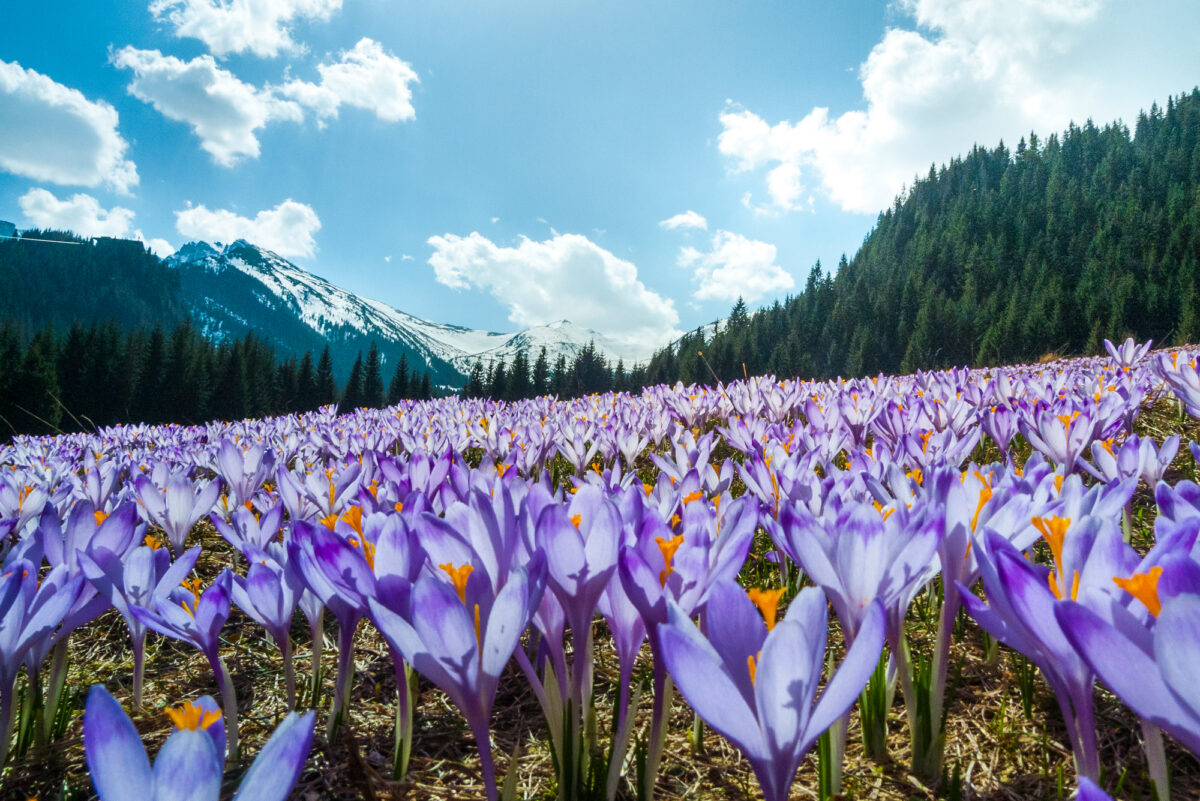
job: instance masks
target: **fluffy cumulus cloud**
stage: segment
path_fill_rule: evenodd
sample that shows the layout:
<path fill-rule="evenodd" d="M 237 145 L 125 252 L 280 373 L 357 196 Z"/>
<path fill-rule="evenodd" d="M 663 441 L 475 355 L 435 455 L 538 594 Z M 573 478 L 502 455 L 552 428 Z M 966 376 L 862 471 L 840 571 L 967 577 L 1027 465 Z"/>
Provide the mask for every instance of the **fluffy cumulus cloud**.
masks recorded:
<path fill-rule="evenodd" d="M 292 23 L 301 19 L 316 21 L 328 20 L 342 5 L 342 0 L 153 0 L 148 7 L 156 19 L 171 25 L 177 37 L 200 39 L 214 55 L 249 52 L 262 57 L 273 57 L 283 52 L 293 52 L 303 48 L 292 37 Z"/>
<path fill-rule="evenodd" d="M 638 278 L 638 268 L 578 234 L 554 234 L 549 240 L 535 241 L 523 237 L 512 247 L 499 246 L 475 231 L 468 236 L 447 235 L 431 237 L 428 242 L 435 250 L 429 260 L 438 282 L 455 289 L 477 287 L 488 292 L 508 308 L 510 320 L 520 326 L 539 325 L 562 318 L 628 343 L 663 343 L 677 336 L 675 328 L 679 319 L 673 302 L 648 289 Z"/>
<path fill-rule="evenodd" d="M 70 231 L 83 236 L 133 238 L 146 244 L 155 255 L 166 256 L 174 252 L 174 248 L 164 239 L 146 237 L 141 230 L 133 229 L 134 211 L 120 206 L 104 209 L 96 198 L 84 193 L 78 193 L 61 200 L 45 189 L 37 188 L 30 190 L 18 199 L 18 203 L 25 217 L 33 227 L 44 229 Z"/>
<path fill-rule="evenodd" d="M 342 52 L 337 61 L 318 64 L 319 83 L 294 80 L 286 82 L 280 89 L 281 94 L 312 110 L 319 120 L 338 117 L 338 108 L 343 105 L 371 111 L 381 120 L 392 122 L 411 120 L 415 115 L 409 84 L 419 82 L 417 74 L 408 63 L 388 52 L 378 42 L 364 37 L 351 50 Z"/>
<path fill-rule="evenodd" d="M 667 230 L 684 229 L 707 229 L 707 221 L 705 217 L 690 209 L 659 222 L 659 226 Z"/>
<path fill-rule="evenodd" d="M 243 81 L 217 63 L 212 56 L 204 55 L 187 61 L 155 51 L 125 47 L 112 55 L 113 65 L 133 71 L 128 93 L 151 105 L 167 118 L 188 124 L 218 165 L 231 166 L 246 158 L 256 158 L 261 151 L 257 131 L 275 121 L 302 122 L 308 110 L 322 127 L 328 118 L 336 118 L 342 105 L 369 110 L 385 122 L 400 122 L 415 117 L 410 84 L 420 80 L 410 65 L 367 37 L 362 39 L 351 50 L 340 53 L 338 60 L 318 65 L 319 83 L 290 79 L 281 86 L 257 87 Z"/>
<path fill-rule="evenodd" d="M 118 114 L 112 106 L 102 101 L 90 101 L 84 95 L 16 62 L 0 62 L 0 169 L 40 181 L 95 187 L 103 184 L 123 194 L 139 182 L 135 164 L 124 157 L 128 146 L 118 131 Z"/>
<path fill-rule="evenodd" d="M 777 253 L 774 245 L 720 229 L 713 237 L 711 250 L 703 252 L 691 247 L 681 249 L 678 264 L 691 269 L 698 284 L 694 297 L 700 300 L 736 300 L 739 296 L 750 303 L 770 293 L 792 288 L 795 284 L 792 276 L 775 263 Z"/>
<path fill-rule="evenodd" d="M 302 121 L 303 112 L 299 105 L 243 82 L 206 55 L 187 61 L 156 51 L 126 47 L 113 54 L 112 61 L 117 67 L 131 69 L 134 76 L 128 87 L 130 94 L 152 105 L 167 118 L 188 124 L 201 141 L 201 145 L 220 165 L 231 166 L 246 157 L 258 157 L 259 143 L 255 132 L 273 120 Z"/>
<path fill-rule="evenodd" d="M 260 211 L 251 219 L 224 209 L 211 210 L 204 205 L 191 206 L 175 212 L 177 231 L 186 238 L 225 243 L 243 239 L 288 258 L 312 257 L 318 249 L 313 235 L 321 228 L 321 222 L 312 207 L 289 198 L 272 209 Z"/>
<path fill-rule="evenodd" d="M 1200 66 L 1200 53 L 1189 39 L 1200 24 L 1200 5 L 1183 3 L 1129 4 L 1107 0 L 898 0 L 907 24 L 887 30 L 859 69 L 864 106 L 836 115 L 823 107 L 814 108 L 797 121 L 768 122 L 751 110 L 730 103 L 720 116 L 719 148 L 735 171 L 764 171 L 769 206 L 779 212 L 807 206 L 806 184 L 811 184 L 845 210 L 872 214 L 890 205 L 896 194 L 919 175 L 980 143 L 992 148 L 1002 137 L 1010 146 L 1033 130 L 1044 136 L 1090 118 L 1102 123 L 1119 117 L 1131 124 L 1136 113 L 1154 101 L 1164 104 L 1167 94 L 1191 90 Z"/>

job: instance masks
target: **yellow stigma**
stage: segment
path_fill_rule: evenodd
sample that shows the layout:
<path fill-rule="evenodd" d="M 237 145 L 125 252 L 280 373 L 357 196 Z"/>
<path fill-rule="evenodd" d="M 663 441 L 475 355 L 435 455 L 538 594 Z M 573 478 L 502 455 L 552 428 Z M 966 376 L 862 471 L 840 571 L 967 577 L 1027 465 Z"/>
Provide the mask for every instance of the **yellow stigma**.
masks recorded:
<path fill-rule="evenodd" d="M 659 537 L 655 538 L 656 543 L 662 555 L 664 562 L 664 569 L 659 573 L 660 586 L 665 587 L 666 582 L 673 570 L 673 560 L 676 552 L 683 543 L 684 539 L 683 535 L 676 535 L 669 540 Z"/>
<path fill-rule="evenodd" d="M 1163 571 L 1162 566 L 1155 566 L 1145 573 L 1136 573 L 1128 578 L 1113 577 L 1113 582 L 1143 603 L 1155 618 L 1161 613 L 1162 604 L 1158 594 L 1157 585 Z"/>
<path fill-rule="evenodd" d="M 1064 427 L 1064 433 L 1069 433 L 1071 423 L 1080 415 L 1080 411 L 1074 411 L 1068 415 L 1058 415 L 1057 418 Z"/>
<path fill-rule="evenodd" d="M 335 512 L 323 518 L 322 517 L 320 522 L 326 526 L 331 531 L 335 530 L 338 518 Z"/>
<path fill-rule="evenodd" d="M 971 531 L 976 530 L 980 514 L 983 508 L 992 497 L 993 493 L 992 489 L 985 485 L 980 489 L 977 507 L 971 521 Z"/>
<path fill-rule="evenodd" d="M 495 466 L 496 472 L 499 477 L 503 477 L 508 469 L 509 465 L 502 463 Z"/>
<path fill-rule="evenodd" d="M 1036 517 L 1031 518 L 1032 523 L 1042 535 L 1050 547 L 1056 566 L 1061 569 L 1062 550 L 1066 532 L 1070 524 L 1070 518 L 1062 518 L 1055 516 L 1050 518 Z"/>
<path fill-rule="evenodd" d="M 403 502 L 398 501 L 394 504 L 394 508 L 397 513 L 402 513 L 404 506 Z"/>
<path fill-rule="evenodd" d="M 756 679 L 757 659 L 757 655 L 747 655 L 747 662 L 751 683 L 754 684 Z"/>
<path fill-rule="evenodd" d="M 438 565 L 440 569 L 447 573 L 451 580 L 462 602 L 466 604 L 466 590 L 469 577 L 473 571 L 473 565 L 467 564 L 456 568 L 451 562 Z"/>
<path fill-rule="evenodd" d="M 340 519 L 345 522 L 358 533 L 362 534 L 362 521 L 363 511 L 360 506 L 350 506 Z"/>
<path fill-rule="evenodd" d="M 363 555 L 372 571 L 374 571 L 374 561 L 376 548 L 375 544 L 368 541 L 364 538 L 357 538 L 351 537 L 348 541 L 351 546 L 356 548 L 361 547 L 363 551 Z"/>
<path fill-rule="evenodd" d="M 684 506 L 694 501 L 702 499 L 704 497 L 702 491 L 695 491 L 683 497 L 682 502 Z"/>
<path fill-rule="evenodd" d="M 157 538 L 149 534 L 144 537 L 144 545 L 149 547 L 153 550 L 156 550 L 162 547 L 162 542 Z"/>
<path fill-rule="evenodd" d="M 917 485 L 921 485 L 923 480 L 923 476 L 922 472 L 919 468 L 915 468 L 906 474 L 906 476 L 914 481 Z"/>
<path fill-rule="evenodd" d="M 777 610 L 778 604 L 784 592 L 784 588 L 772 589 L 751 588 L 747 592 L 748 597 L 758 608 L 764 619 L 768 632 L 774 628 L 777 620 Z"/>
<path fill-rule="evenodd" d="M 569 517 L 570 521 L 576 529 L 579 529 L 580 525 L 582 521 L 582 515 L 580 512 Z"/>
<path fill-rule="evenodd" d="M 181 586 L 188 590 L 192 593 L 193 599 L 190 609 L 186 600 L 181 600 L 181 605 L 188 614 L 194 616 L 196 608 L 200 599 L 202 582 L 198 577 L 190 580 L 186 579 L 181 582 Z"/>
<path fill-rule="evenodd" d="M 106 519 L 108 515 L 104 512 L 100 510 L 96 510 L 93 514 L 95 522 L 97 526 L 101 525 Z"/>
<path fill-rule="evenodd" d="M 654 490 L 654 486 L 651 484 L 643 482 L 642 486 L 646 496 L 649 497 Z"/>
<path fill-rule="evenodd" d="M 201 707 L 190 702 L 186 702 L 181 706 L 176 708 L 168 707 L 164 710 L 178 730 L 205 730 L 221 718 L 221 712 L 217 710 L 205 710 Z"/>
<path fill-rule="evenodd" d="M 1056 570 L 1051 570 L 1048 576 L 1048 580 L 1049 588 L 1054 596 L 1059 600 L 1063 600 L 1063 595 L 1058 583 Z M 1073 577 L 1070 598 L 1073 601 L 1077 599 L 1080 578 L 1079 571 L 1077 570 L 1073 572 Z"/>

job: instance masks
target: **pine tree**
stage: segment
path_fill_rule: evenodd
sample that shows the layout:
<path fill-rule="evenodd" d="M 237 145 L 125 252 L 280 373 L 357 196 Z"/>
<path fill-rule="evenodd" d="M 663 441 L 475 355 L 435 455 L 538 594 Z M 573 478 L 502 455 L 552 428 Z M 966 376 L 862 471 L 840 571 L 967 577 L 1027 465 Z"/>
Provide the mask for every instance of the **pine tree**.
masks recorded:
<path fill-rule="evenodd" d="M 485 383 L 486 378 L 485 369 L 481 360 L 478 357 L 472 368 L 463 391 L 464 398 L 483 398 L 487 390 Z"/>
<path fill-rule="evenodd" d="M 364 369 L 361 351 L 353 364 L 341 397 L 340 410 L 347 412 L 362 407 L 364 403 Z"/>
<path fill-rule="evenodd" d="M 381 408 L 384 404 L 384 389 L 381 369 L 380 356 L 376 343 L 372 341 L 369 348 L 363 378 L 363 405 L 370 408 Z"/>
<path fill-rule="evenodd" d="M 388 388 L 387 401 L 388 405 L 394 405 L 407 398 L 410 392 L 409 377 L 409 372 L 406 354 L 401 353 L 395 372 Z"/>
<path fill-rule="evenodd" d="M 424 400 L 429 400 L 433 398 L 433 393 L 430 373 L 427 371 L 423 373 L 418 394 L 419 399 Z"/>
<path fill-rule="evenodd" d="M 538 397 L 546 395 L 549 390 L 549 367 L 546 347 L 542 346 L 532 369 L 531 384 L 531 389 L 534 396 Z"/>
<path fill-rule="evenodd" d="M 296 410 L 301 412 L 315 410 L 319 405 L 317 384 L 311 351 L 306 351 L 301 359 L 298 371 L 297 382 L 297 391 Z"/>
<path fill-rule="evenodd" d="M 528 359 L 525 351 L 521 350 L 516 354 L 511 368 L 508 374 L 508 382 L 506 399 L 512 401 L 532 397 L 532 384 Z"/>
<path fill-rule="evenodd" d="M 333 364 L 329 345 L 326 344 L 318 362 L 316 377 L 316 400 L 319 405 L 323 406 L 334 403 L 339 399 L 333 375 Z"/>
<path fill-rule="evenodd" d="M 25 433 L 38 434 L 58 434 L 62 411 L 58 398 L 59 388 L 55 363 L 55 345 L 52 329 L 48 327 L 34 336 L 24 353 L 17 374 L 16 385 L 20 388 L 19 397 L 14 405 L 17 412 L 15 424 Z"/>

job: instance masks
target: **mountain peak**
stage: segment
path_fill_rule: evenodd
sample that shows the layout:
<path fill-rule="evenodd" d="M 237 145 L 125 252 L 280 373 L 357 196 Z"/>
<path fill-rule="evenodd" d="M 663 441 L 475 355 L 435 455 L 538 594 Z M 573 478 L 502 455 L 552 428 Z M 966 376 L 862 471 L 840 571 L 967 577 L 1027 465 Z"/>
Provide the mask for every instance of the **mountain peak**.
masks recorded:
<path fill-rule="evenodd" d="M 475 361 L 510 361 L 523 350 L 532 358 L 544 347 L 552 360 L 561 355 L 570 360 L 591 342 L 613 362 L 622 357 L 628 364 L 646 357 L 595 331 L 577 326 L 565 318 L 512 333 L 491 332 L 432 322 L 406 313 L 379 301 L 360 297 L 243 238 L 219 249 L 205 242 L 189 242 L 167 261 L 174 267 L 192 269 L 187 282 L 194 294 L 194 313 L 205 321 L 206 329 L 236 335 L 239 330 L 285 332 L 274 337 L 281 352 L 300 353 L 326 342 L 342 353 L 334 357 L 352 361 L 355 353 L 375 341 L 386 361 L 393 363 L 405 354 L 410 365 L 421 361 L 434 370 L 439 383 L 453 382 L 454 372 L 465 376 Z"/>

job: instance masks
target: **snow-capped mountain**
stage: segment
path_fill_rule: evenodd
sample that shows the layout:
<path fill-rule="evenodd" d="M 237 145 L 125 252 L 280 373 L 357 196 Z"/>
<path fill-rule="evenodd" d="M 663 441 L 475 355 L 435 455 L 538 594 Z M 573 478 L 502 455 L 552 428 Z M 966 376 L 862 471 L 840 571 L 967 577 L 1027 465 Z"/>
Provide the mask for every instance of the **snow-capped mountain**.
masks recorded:
<path fill-rule="evenodd" d="M 167 265 L 177 270 L 194 319 L 208 337 L 218 340 L 237 338 L 250 331 L 273 340 L 280 352 L 296 354 L 321 349 L 327 342 L 341 373 L 346 371 L 357 354 L 376 341 L 387 364 L 394 364 L 403 353 L 412 367 L 424 365 L 438 384 L 459 385 L 476 359 L 511 361 L 522 349 L 532 361 L 544 346 L 551 365 L 562 354 L 569 362 L 590 341 L 611 360 L 624 359 L 627 365 L 649 357 L 648 350 L 635 350 L 615 342 L 601 334 L 563 320 L 511 333 L 488 332 L 428 321 L 372 299 L 361 297 L 297 266 L 274 253 L 240 240 L 220 249 L 201 241 L 186 244 L 166 260 Z"/>

